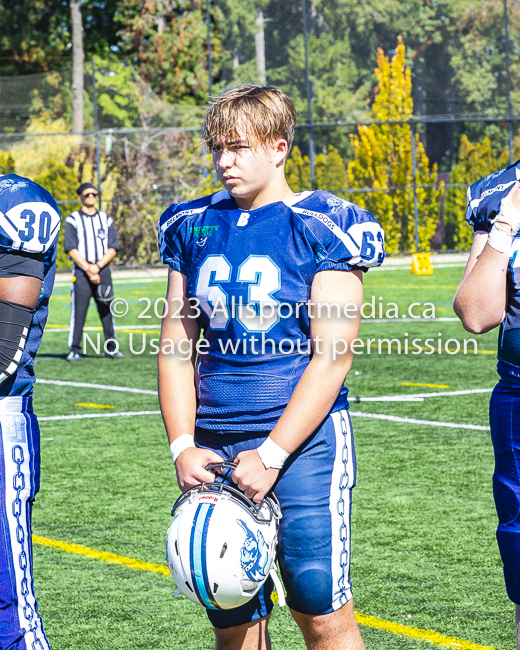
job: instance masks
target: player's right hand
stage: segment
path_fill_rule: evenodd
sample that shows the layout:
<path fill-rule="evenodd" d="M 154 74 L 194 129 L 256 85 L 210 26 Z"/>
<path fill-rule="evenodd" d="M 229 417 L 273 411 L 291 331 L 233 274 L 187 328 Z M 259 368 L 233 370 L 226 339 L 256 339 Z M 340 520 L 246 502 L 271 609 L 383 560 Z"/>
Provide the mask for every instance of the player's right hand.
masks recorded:
<path fill-rule="evenodd" d="M 205 482 L 213 482 L 215 479 L 215 474 L 205 469 L 205 466 L 212 462 L 222 462 L 224 459 L 216 453 L 210 450 L 193 447 L 189 447 L 180 454 L 175 464 L 177 476 L 177 479 L 181 492 L 195 485 Z"/>

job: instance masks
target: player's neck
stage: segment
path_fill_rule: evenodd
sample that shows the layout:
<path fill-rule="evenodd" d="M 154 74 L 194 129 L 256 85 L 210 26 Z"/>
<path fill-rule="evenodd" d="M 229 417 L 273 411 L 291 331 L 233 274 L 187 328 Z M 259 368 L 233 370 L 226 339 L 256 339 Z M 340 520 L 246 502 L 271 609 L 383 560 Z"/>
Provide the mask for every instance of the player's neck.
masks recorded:
<path fill-rule="evenodd" d="M 96 207 L 94 206 L 88 206 L 82 205 L 81 207 L 81 211 L 86 214 L 90 216 L 91 216 L 95 215 L 98 211 Z"/>
<path fill-rule="evenodd" d="M 258 209 L 265 206 L 292 198 L 295 194 L 288 185 L 284 176 L 283 178 L 266 186 L 253 195 L 241 197 L 232 197 L 233 200 L 240 209 L 249 211 Z"/>

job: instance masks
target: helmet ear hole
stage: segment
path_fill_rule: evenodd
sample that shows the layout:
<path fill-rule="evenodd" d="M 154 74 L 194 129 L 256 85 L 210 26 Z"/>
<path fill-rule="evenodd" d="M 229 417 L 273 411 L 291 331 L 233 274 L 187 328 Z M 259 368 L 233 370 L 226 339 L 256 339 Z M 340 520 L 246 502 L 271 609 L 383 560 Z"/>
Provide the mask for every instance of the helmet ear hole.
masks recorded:
<path fill-rule="evenodd" d="M 186 581 L 185 583 L 188 588 L 190 591 L 191 592 L 193 593 L 193 590 L 188 582 Z"/>
<path fill-rule="evenodd" d="M 179 555 L 177 540 L 175 540 L 175 550 L 178 557 Z"/>
<path fill-rule="evenodd" d="M 222 549 L 220 554 L 220 558 L 221 560 L 224 556 L 228 547 L 227 543 L 225 542 L 222 547 Z"/>
<path fill-rule="evenodd" d="M 216 582 L 213 587 L 213 591 L 215 595 L 216 594 L 219 587 L 219 586 Z"/>

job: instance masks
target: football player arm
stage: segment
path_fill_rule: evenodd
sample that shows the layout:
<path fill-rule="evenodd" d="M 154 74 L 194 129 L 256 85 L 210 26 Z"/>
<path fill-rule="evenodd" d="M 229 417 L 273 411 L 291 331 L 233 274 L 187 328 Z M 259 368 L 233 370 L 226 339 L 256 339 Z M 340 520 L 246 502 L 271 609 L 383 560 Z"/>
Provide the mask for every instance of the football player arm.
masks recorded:
<path fill-rule="evenodd" d="M 454 309 L 466 330 L 475 334 L 484 333 L 499 325 L 504 320 L 507 304 L 507 273 L 511 252 L 512 238 L 520 229 L 520 184 L 516 182 L 506 198 L 502 199 L 499 210 L 490 233 L 476 231 L 469 260 L 460 285 L 454 300 Z"/>
<path fill-rule="evenodd" d="M 323 271 L 316 275 L 311 288 L 311 338 L 313 342 L 313 356 L 296 387 L 286 408 L 266 442 L 268 455 L 274 458 L 273 465 L 283 466 L 285 456 L 297 450 L 325 419 L 337 398 L 352 363 L 351 342 L 358 337 L 362 299 L 362 271 Z M 233 475 L 235 481 L 248 497 L 259 503 L 275 482 L 280 468 L 272 467 L 266 468 L 265 455 L 262 449 L 240 453 L 237 457 L 239 464 Z M 349 311 L 352 317 L 336 317 L 336 310 L 332 307 L 329 318 L 329 306 L 339 305 L 342 314 L 347 303 L 352 307 Z M 276 463 L 277 449 L 281 452 Z M 325 307 L 320 310 L 320 304 Z"/>
<path fill-rule="evenodd" d="M 501 323 L 505 314 L 507 295 L 506 286 L 507 270 L 509 262 L 509 252 L 499 252 L 487 244 L 488 232 L 476 232 L 469 259 L 462 279 L 454 300 L 453 307 L 455 312 L 460 319 L 464 328 L 471 333 L 480 334 L 489 331 Z"/>
<path fill-rule="evenodd" d="M 38 303 L 40 295 L 42 283 L 41 279 L 34 277 L 21 275 L 14 277 L 0 277 L 0 321 L 2 325 L 0 336 L 0 384 L 16 371 L 20 362 L 34 311 Z"/>
<path fill-rule="evenodd" d="M 196 354 L 196 346 L 200 333 L 200 329 L 195 317 L 196 313 L 185 296 L 186 277 L 177 271 L 170 270 L 168 279 L 167 300 L 169 305 L 178 305 L 181 299 L 183 307 L 176 318 L 167 317 L 162 320 L 160 351 L 158 357 L 158 383 L 160 407 L 176 469 L 179 486 L 183 490 L 202 482 L 210 482 L 214 480 L 214 474 L 204 469 L 208 463 L 222 461 L 221 457 L 209 450 L 195 448 L 193 439 L 195 426 L 197 403 L 194 365 Z M 185 353 L 179 352 L 179 342 L 182 350 L 191 349 L 191 357 Z"/>

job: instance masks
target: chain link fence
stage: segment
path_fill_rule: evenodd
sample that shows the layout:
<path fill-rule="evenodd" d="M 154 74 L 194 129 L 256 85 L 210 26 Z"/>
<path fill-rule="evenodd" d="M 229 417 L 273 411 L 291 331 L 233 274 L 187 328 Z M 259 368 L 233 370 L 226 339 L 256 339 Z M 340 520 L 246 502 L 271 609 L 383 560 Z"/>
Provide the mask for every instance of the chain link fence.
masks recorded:
<path fill-rule="evenodd" d="M 294 145 L 287 167 L 288 182 L 295 191 L 313 188 L 329 190 L 370 210 L 385 229 L 389 253 L 396 254 L 420 250 L 447 251 L 469 249 L 473 235 L 464 222 L 467 184 L 520 158 L 520 118 L 512 115 L 511 88 L 505 57 L 499 59 L 493 103 L 477 110 L 450 95 L 449 80 L 440 87 L 424 96 L 423 87 L 430 80 L 419 57 L 405 63 L 412 66 L 412 95 L 415 111 L 404 119 L 376 119 L 370 105 L 374 100 L 376 48 L 372 48 L 366 74 L 355 68 L 356 57 L 367 57 L 367 43 L 350 44 L 335 34 L 345 26 L 331 22 L 333 3 L 293 0 L 255 5 L 241 18 L 230 12 L 231 3 L 218 0 L 208 4 L 210 21 L 219 20 L 219 42 L 213 43 L 208 29 L 208 91 L 213 94 L 238 83 L 265 83 L 281 87 L 295 102 L 299 115 Z M 156 233 L 158 217 L 168 205 L 217 190 L 210 159 L 198 139 L 205 106 L 172 104 L 159 99 L 128 58 L 96 59 L 84 67 L 84 131 L 72 134 L 72 71 L 68 69 L 23 77 L 0 78 L 0 173 L 15 171 L 45 185 L 57 199 L 64 215 L 78 207 L 75 190 L 80 182 L 91 181 L 100 189 L 101 207 L 114 218 L 122 245 L 117 263 L 132 266 L 159 264 Z M 57 262 L 62 269 L 71 265 L 62 248 Z M 506 41 L 515 57 L 518 52 L 514 35 Z M 497 50 L 505 47 L 503 36 L 497 26 Z M 387 48 L 382 53 L 391 61 L 396 49 Z"/>

